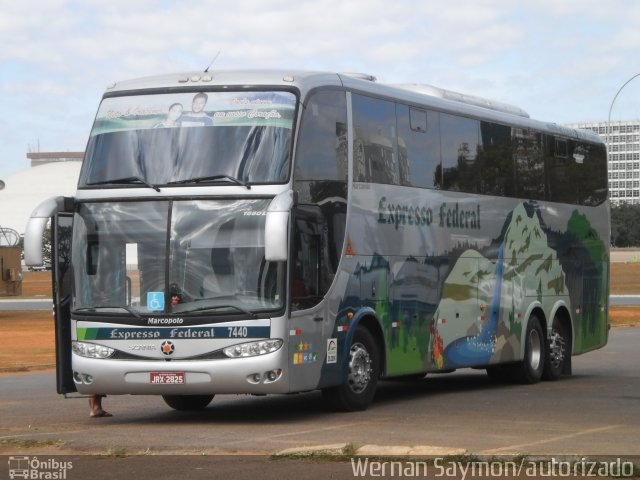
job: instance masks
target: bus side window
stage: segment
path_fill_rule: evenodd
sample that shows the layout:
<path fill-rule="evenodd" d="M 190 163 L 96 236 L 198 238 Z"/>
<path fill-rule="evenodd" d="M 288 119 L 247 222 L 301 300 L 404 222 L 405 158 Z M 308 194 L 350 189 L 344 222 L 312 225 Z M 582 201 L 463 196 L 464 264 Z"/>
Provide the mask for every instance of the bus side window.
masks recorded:
<path fill-rule="evenodd" d="M 576 173 L 573 160 L 568 158 L 568 143 L 566 139 L 556 138 L 550 135 L 546 135 L 546 159 L 549 172 L 550 184 L 549 200 L 556 202 L 574 204 L 578 204 L 578 192 L 580 179 L 576 177 Z"/>
<path fill-rule="evenodd" d="M 354 180 L 358 182 L 366 182 L 390 184 L 400 184 L 400 174 L 397 159 L 397 132 L 395 104 L 392 102 L 365 96 L 353 94 L 352 98 L 354 130 Z"/>
<path fill-rule="evenodd" d="M 438 188 L 441 183 L 438 179 L 440 170 L 440 148 L 439 113 L 420 109 L 397 103 L 396 107 L 399 179 L 402 185 L 426 188 Z"/>
<path fill-rule="evenodd" d="M 440 114 L 440 129 L 442 164 L 442 188 L 446 190 L 470 193 L 481 193 L 481 173 L 482 167 L 478 161 L 478 156 L 480 144 L 480 125 L 478 120 L 449 114 Z"/>

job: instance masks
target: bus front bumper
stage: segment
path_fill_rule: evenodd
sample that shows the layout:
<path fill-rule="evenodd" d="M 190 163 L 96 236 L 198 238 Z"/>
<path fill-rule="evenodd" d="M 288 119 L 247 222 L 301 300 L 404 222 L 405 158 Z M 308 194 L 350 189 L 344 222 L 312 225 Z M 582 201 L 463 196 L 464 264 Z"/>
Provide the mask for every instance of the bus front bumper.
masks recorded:
<path fill-rule="evenodd" d="M 289 393 L 289 384 L 286 368 L 286 355 L 281 351 L 253 357 L 212 360 L 174 360 L 170 362 L 159 360 L 116 360 L 87 358 L 72 353 L 73 376 L 78 392 L 82 394 L 130 394 L 155 395 L 250 394 Z"/>

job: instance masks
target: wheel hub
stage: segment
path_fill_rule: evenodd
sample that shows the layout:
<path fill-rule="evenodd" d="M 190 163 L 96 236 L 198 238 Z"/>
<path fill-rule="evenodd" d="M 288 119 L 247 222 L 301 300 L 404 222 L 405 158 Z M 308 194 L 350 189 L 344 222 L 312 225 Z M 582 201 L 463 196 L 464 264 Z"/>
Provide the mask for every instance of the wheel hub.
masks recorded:
<path fill-rule="evenodd" d="M 559 368 L 561 365 L 565 357 L 565 344 L 564 339 L 557 329 L 553 329 L 551 336 L 550 334 L 549 349 L 550 349 L 549 356 L 551 364 L 555 368 Z"/>
<path fill-rule="evenodd" d="M 539 367 L 542 360 L 542 343 L 539 335 L 537 330 L 533 329 L 529 334 L 529 362 L 532 369 L 536 371 Z"/>
<path fill-rule="evenodd" d="M 348 382 L 351 389 L 354 393 L 360 393 L 366 389 L 372 377 L 372 370 L 371 366 L 372 362 L 369 354 L 363 345 L 358 343 L 353 345 L 350 350 L 350 356 Z"/>

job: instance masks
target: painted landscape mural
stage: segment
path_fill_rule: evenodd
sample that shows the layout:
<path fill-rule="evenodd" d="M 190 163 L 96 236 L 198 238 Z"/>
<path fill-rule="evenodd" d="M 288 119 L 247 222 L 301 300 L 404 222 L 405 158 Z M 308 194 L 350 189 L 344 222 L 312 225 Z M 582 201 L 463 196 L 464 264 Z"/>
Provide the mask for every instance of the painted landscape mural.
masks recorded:
<path fill-rule="evenodd" d="M 577 210 L 572 214 L 564 230 L 552 230 L 545 225 L 538 204 L 534 202 L 522 202 L 506 217 L 501 233 L 483 248 L 465 242 L 454 245 L 443 254 L 403 258 L 378 254 L 358 257 L 358 264 L 350 288 L 376 312 L 385 333 L 387 374 L 409 374 L 413 372 L 443 370 L 517 360 L 521 358 L 523 333 L 532 305 L 540 305 L 547 315 L 560 302 L 570 311 L 574 320 L 574 354 L 606 344 L 608 260 L 606 248 L 596 231 Z M 346 298 L 345 307 L 356 300 L 354 295 Z"/>

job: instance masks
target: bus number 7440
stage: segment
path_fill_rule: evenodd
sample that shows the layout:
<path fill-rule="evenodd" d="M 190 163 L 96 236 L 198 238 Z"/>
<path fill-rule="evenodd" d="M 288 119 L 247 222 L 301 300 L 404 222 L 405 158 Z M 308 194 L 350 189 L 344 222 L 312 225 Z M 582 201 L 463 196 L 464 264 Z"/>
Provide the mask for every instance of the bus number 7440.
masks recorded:
<path fill-rule="evenodd" d="M 228 334 L 229 338 L 246 338 L 248 335 L 248 331 L 247 327 L 228 327 Z"/>

